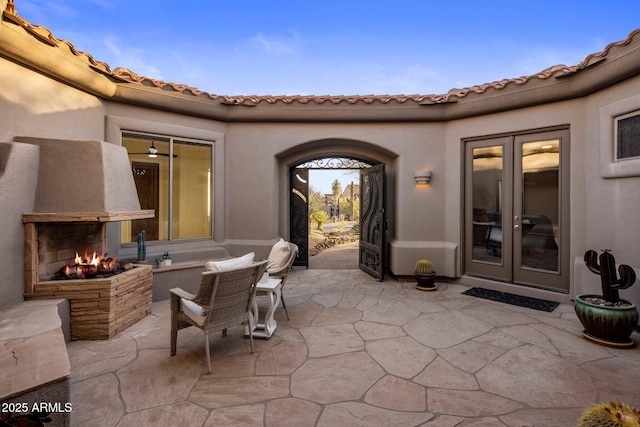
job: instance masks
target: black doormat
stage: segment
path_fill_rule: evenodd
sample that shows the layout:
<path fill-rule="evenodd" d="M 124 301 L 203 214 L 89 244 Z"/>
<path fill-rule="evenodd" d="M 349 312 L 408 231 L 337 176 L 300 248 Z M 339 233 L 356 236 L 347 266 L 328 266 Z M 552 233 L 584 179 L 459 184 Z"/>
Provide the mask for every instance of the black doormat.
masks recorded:
<path fill-rule="evenodd" d="M 559 305 L 559 303 L 551 301 L 508 293 L 476 287 L 473 287 L 468 290 L 463 292 L 463 294 L 505 303 L 512 305 L 529 308 L 542 311 L 551 312 Z"/>

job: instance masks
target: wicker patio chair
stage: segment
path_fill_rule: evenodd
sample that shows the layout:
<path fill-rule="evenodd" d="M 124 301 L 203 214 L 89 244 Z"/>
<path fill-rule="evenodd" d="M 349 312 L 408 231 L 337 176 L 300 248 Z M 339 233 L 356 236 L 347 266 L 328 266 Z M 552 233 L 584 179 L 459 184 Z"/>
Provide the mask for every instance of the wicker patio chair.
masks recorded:
<path fill-rule="evenodd" d="M 297 245 L 290 242 L 288 242 L 289 250 L 289 257 L 286 264 L 282 268 L 275 270 L 269 270 L 269 276 L 275 278 L 281 279 L 281 302 L 286 314 L 287 320 L 289 320 L 289 316 L 284 299 L 284 295 L 283 291 L 286 279 L 289 273 L 298 254 L 299 249 Z"/>
<path fill-rule="evenodd" d="M 263 274 L 268 261 L 263 261 L 244 268 L 226 271 L 214 271 L 202 273 L 200 287 L 196 296 L 179 288 L 170 289 L 171 319 L 171 357 L 176 354 L 178 330 L 192 326 L 199 328 L 204 332 L 205 340 L 205 348 L 208 373 L 211 373 L 211 364 L 208 334 L 221 330 L 226 337 L 227 328 L 248 322 L 250 332 L 256 324 L 251 309 L 256 290 L 256 284 Z M 254 353 L 253 336 L 249 333 L 251 352 Z"/>

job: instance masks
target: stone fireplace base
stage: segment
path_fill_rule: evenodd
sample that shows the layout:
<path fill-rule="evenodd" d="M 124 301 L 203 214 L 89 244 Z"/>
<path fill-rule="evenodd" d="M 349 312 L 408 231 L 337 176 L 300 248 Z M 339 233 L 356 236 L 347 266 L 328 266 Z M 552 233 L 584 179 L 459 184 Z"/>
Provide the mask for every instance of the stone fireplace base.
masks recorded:
<path fill-rule="evenodd" d="M 107 278 L 76 280 L 60 280 L 36 282 L 33 287 L 33 292 L 25 293 L 25 299 L 46 299 L 53 298 L 68 299 L 70 306 L 71 340 L 83 340 L 108 339 L 120 332 L 151 313 L 152 299 L 152 267 L 148 265 L 136 265 L 131 269 L 120 274 Z"/>

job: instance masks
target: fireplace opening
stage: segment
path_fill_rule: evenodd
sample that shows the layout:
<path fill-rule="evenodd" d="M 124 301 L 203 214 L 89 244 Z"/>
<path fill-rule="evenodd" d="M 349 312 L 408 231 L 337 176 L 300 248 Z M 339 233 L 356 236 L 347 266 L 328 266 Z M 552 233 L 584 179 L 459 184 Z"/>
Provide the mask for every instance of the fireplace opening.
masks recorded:
<path fill-rule="evenodd" d="M 127 270 L 126 265 L 117 264 L 117 259 L 111 257 L 106 253 L 102 255 L 98 255 L 96 251 L 91 254 L 86 250 L 83 257 L 76 252 L 73 265 L 65 265 L 56 275 L 55 280 L 71 280 L 80 279 L 107 278 L 123 272 Z"/>
<path fill-rule="evenodd" d="M 69 300 L 71 340 L 99 339 L 109 339 L 152 312 L 152 266 L 122 262 L 107 253 L 107 223 L 98 221 L 83 222 L 25 222 L 25 299 L 63 298 Z"/>

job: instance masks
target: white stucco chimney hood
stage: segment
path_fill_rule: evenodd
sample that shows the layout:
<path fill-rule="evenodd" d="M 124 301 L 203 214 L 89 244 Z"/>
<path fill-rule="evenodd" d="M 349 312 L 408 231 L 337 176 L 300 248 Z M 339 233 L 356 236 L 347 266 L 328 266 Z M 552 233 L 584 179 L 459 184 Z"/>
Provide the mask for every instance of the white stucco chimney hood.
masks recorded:
<path fill-rule="evenodd" d="M 39 146 L 40 151 L 37 184 L 33 212 L 23 214 L 23 222 L 104 222 L 151 218 L 155 215 L 154 210 L 142 210 L 139 201 L 126 149 L 122 147 L 101 141 L 85 141 L 24 137 L 16 137 L 15 141 Z"/>

